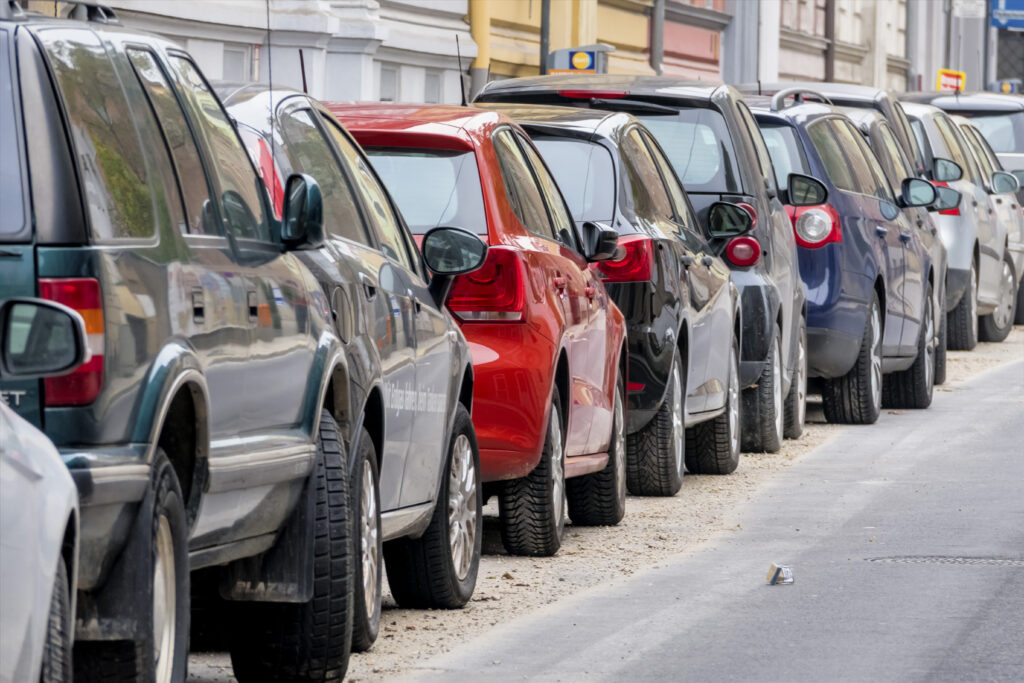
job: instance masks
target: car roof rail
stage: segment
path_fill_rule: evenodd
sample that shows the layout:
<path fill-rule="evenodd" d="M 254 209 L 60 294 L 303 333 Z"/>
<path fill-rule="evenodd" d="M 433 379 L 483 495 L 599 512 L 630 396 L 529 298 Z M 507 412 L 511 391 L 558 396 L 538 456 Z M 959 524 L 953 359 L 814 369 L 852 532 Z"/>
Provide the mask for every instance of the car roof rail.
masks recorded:
<path fill-rule="evenodd" d="M 24 15 L 24 11 L 19 0 L 0 0 L 0 19 L 11 19 L 15 17 L 20 17 Z"/>
<path fill-rule="evenodd" d="M 821 93 L 804 87 L 794 87 L 781 90 L 774 95 L 771 100 L 771 111 L 777 112 L 785 108 L 785 101 L 787 97 L 793 96 L 794 100 L 794 104 L 801 103 L 805 101 L 806 96 L 810 96 L 828 105 L 832 105 L 831 100 Z"/>

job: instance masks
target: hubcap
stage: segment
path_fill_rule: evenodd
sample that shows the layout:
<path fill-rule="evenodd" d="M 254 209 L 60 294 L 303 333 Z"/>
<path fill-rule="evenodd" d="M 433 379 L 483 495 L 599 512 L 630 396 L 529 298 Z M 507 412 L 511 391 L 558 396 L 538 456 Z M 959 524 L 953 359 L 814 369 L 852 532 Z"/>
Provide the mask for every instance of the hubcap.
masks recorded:
<path fill-rule="evenodd" d="M 775 350 L 772 361 L 773 385 L 773 406 L 775 415 L 774 424 L 777 437 L 781 440 L 783 429 L 783 406 L 782 383 L 781 356 L 780 346 L 782 341 L 780 339 L 776 344 Z"/>
<path fill-rule="evenodd" d="M 683 403 L 682 397 L 683 393 L 681 371 L 678 363 L 674 366 L 671 392 L 672 408 L 672 426 L 673 448 L 676 470 L 680 477 L 683 473 L 684 445 L 684 428 Z"/>
<path fill-rule="evenodd" d="M 997 307 L 993 313 L 993 321 L 998 328 L 1002 329 L 1010 324 L 1013 305 L 1014 289 L 1013 274 L 1009 264 L 1004 260 L 1002 267 L 999 302 Z"/>
<path fill-rule="evenodd" d="M 798 362 L 796 370 L 798 374 L 797 379 L 797 424 L 802 426 L 805 422 L 806 410 L 807 381 L 806 356 L 806 331 L 802 330 L 799 342 L 798 353 Z"/>
<path fill-rule="evenodd" d="M 370 467 L 364 463 L 362 481 L 361 512 L 362 529 L 361 538 L 363 584 L 365 607 L 368 617 L 372 617 L 376 608 L 377 598 L 377 584 L 380 561 L 378 554 L 379 542 L 379 530 L 377 522 L 377 499 L 374 484 L 373 474 Z"/>
<path fill-rule="evenodd" d="M 472 564 L 477 530 L 477 485 L 473 454 L 469 438 L 464 434 L 460 434 L 454 443 L 450 467 L 448 512 L 450 545 L 454 569 L 460 581 L 465 578 Z"/>
<path fill-rule="evenodd" d="M 550 444 L 552 449 L 551 454 L 552 500 L 555 509 L 557 533 L 561 534 L 565 521 L 565 509 L 566 505 L 564 487 L 564 448 L 562 442 L 560 419 L 559 412 L 552 407 L 549 431 Z"/>
<path fill-rule="evenodd" d="M 972 263 L 970 274 L 969 306 L 969 320 L 971 327 L 973 339 L 977 339 L 978 331 L 977 294 L 978 288 L 976 268 Z"/>
<path fill-rule="evenodd" d="M 175 640 L 175 624 L 176 602 L 174 554 L 173 539 L 168 519 L 161 514 L 158 522 L 153 580 L 153 611 L 155 679 L 158 683 L 171 682 Z"/>
<path fill-rule="evenodd" d="M 626 451 L 624 429 L 624 411 L 620 387 L 616 387 L 614 408 L 613 441 L 614 452 L 610 455 L 614 458 L 614 463 L 616 478 L 616 496 L 619 504 L 624 504 L 626 493 L 626 465 L 625 461 Z"/>
<path fill-rule="evenodd" d="M 871 337 L 872 340 L 870 353 L 871 369 L 871 386 L 873 405 L 878 407 L 881 403 L 882 376 L 881 341 L 882 335 L 880 313 L 877 304 L 872 307 L 871 316 L 871 324 L 872 328 Z"/>
<path fill-rule="evenodd" d="M 736 358 L 736 351 L 734 347 L 730 360 L 728 398 L 729 429 L 730 433 L 730 445 L 731 453 L 735 455 L 739 453 L 739 414 L 740 408 L 739 403 L 738 370 Z"/>

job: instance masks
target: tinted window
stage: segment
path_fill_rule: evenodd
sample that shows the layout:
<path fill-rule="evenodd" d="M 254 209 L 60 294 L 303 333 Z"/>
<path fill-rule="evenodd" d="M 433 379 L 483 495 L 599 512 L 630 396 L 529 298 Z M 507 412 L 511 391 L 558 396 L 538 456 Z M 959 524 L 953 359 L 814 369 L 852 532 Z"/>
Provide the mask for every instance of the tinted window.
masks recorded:
<path fill-rule="evenodd" d="M 632 128 L 623 138 L 619 146 L 629 181 L 628 187 L 622 189 L 630 193 L 634 210 L 638 216 L 652 220 L 665 220 L 670 221 L 674 219 L 674 211 L 656 164 L 650 155 L 636 128 Z"/>
<path fill-rule="evenodd" d="M 915 139 L 920 149 L 925 151 L 930 150 L 923 126 L 922 122 L 918 119 L 911 119 L 911 127 Z M 928 152 L 928 159 L 930 164 L 930 152 Z"/>
<path fill-rule="evenodd" d="M 884 176 L 862 138 L 847 122 L 835 119 L 812 123 L 808 128 L 808 133 L 825 167 L 830 180 L 838 189 L 866 194 L 887 200 L 890 196 Z"/>
<path fill-rule="evenodd" d="M 171 61 L 191 100 L 201 134 L 205 141 L 217 189 L 219 193 L 223 220 L 228 230 L 237 238 L 253 239 L 270 241 L 270 231 L 255 172 L 250 160 L 236 132 L 207 83 L 193 63 L 188 58 L 173 56 Z"/>
<path fill-rule="evenodd" d="M 507 198 L 513 210 L 525 228 L 532 233 L 553 239 L 555 236 L 548 219 L 540 192 L 527 162 L 516 144 L 511 132 L 507 129 L 502 129 L 493 136 L 493 142 L 499 165 Z"/>
<path fill-rule="evenodd" d="M 770 183 L 774 183 L 775 179 L 770 156 L 767 150 L 759 129 L 748 108 L 745 104 L 740 103 L 738 108 L 742 119 L 747 129 L 748 134 L 755 150 L 760 170 L 763 177 L 769 180 Z"/>
<path fill-rule="evenodd" d="M 996 153 L 1008 152 L 1013 153 L 1024 153 L 1024 112 L 1016 112 L 1009 114 L 998 114 L 978 113 L 970 114 L 972 124 L 981 132 Z"/>
<path fill-rule="evenodd" d="M 883 123 L 876 128 L 875 134 L 871 139 L 871 146 L 891 187 L 893 193 L 896 197 L 901 193 L 902 183 L 904 179 L 916 176 L 894 134 L 887 124 Z"/>
<path fill-rule="evenodd" d="M 556 236 L 569 247 L 576 249 L 575 231 L 572 218 L 555 182 L 539 156 L 532 146 L 520 136 L 516 135 L 523 153 L 530 163 L 542 192 Z"/>
<path fill-rule="evenodd" d="M 10 67 L 11 65 L 7 32 L 0 31 L 0 205 L 3 209 L 0 213 L 0 234 L 12 234 L 20 231 L 24 224 L 24 192 L 22 182 L 21 155 L 19 151 L 15 121 L 14 93 Z"/>
<path fill-rule="evenodd" d="M 809 172 L 801 144 L 798 139 L 796 130 L 792 127 L 787 125 L 772 125 L 768 124 L 761 127 L 762 136 L 771 159 L 776 179 L 777 185 L 784 188 L 788 186 L 788 178 L 791 173 L 809 174 Z"/>
<path fill-rule="evenodd" d="M 911 150 L 903 150 L 907 155 L 912 168 L 916 167 L 919 158 L 923 157 L 921 151 L 923 148 L 911 130 L 908 118 L 899 102 L 894 102 L 894 107 L 896 122 L 903 134 L 907 139 L 907 143 L 911 146 Z M 895 137 L 896 133 L 894 129 L 892 132 Z M 912 176 L 917 177 L 916 172 Z"/>
<path fill-rule="evenodd" d="M 976 184 L 982 184 L 980 173 L 964 142 L 955 130 L 955 126 L 949 118 L 944 115 L 935 115 L 934 122 L 936 127 L 952 160 L 959 164 L 964 171 L 965 177 L 969 179 Z"/>
<path fill-rule="evenodd" d="M 473 152 L 430 149 L 421 150 L 398 148 L 366 148 L 366 153 L 400 210 L 407 224 L 414 234 L 422 234 L 435 227 L 442 226 L 461 227 L 481 235 L 487 235 L 487 224 L 477 163 Z"/>
<path fill-rule="evenodd" d="M 735 160 L 735 151 L 725 120 L 719 112 L 705 108 L 684 109 L 675 115 L 638 116 L 652 133 L 668 157 L 684 186 L 690 192 L 723 193 L 736 193 L 742 191 Z"/>
<path fill-rule="evenodd" d="M 543 137 L 535 137 L 534 142 L 554 176 L 576 221 L 611 221 L 614 214 L 615 183 L 613 161 L 610 153 L 602 145 L 583 140 Z"/>
<path fill-rule="evenodd" d="M 970 126 L 961 126 L 961 130 L 979 165 L 983 174 L 986 178 L 990 178 L 996 169 L 992 164 L 985 150 L 978 140 L 979 135 Z"/>
<path fill-rule="evenodd" d="M 987 159 L 987 165 L 991 169 L 990 173 L 997 171 L 1004 170 L 1004 168 L 985 138 L 974 126 L 966 126 L 962 128 L 966 135 L 971 137 L 975 143 L 980 155 Z"/>
<path fill-rule="evenodd" d="M 657 166 L 669 194 L 674 208 L 675 222 L 680 225 L 692 231 L 698 231 L 698 225 L 692 212 L 692 208 L 674 170 L 658 146 L 645 132 L 641 136 L 645 142 L 650 155 Z"/>

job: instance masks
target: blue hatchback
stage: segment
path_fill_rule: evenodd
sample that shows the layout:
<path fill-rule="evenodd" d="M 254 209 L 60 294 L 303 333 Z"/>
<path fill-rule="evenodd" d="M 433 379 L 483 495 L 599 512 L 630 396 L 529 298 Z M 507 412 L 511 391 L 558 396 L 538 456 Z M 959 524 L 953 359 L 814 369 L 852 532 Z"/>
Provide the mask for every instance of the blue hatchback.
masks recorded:
<path fill-rule="evenodd" d="M 934 321 L 929 303 L 936 276 L 930 256 L 907 209 L 934 204 L 938 195 L 929 182 L 914 178 L 903 179 L 898 196 L 894 193 L 871 149 L 850 120 L 841 111 L 827 104 L 797 101 L 786 108 L 786 97 L 795 93 L 783 92 L 770 99 L 756 96 L 748 99 L 769 149 L 778 179 L 787 178 L 792 172 L 820 179 L 828 192 L 817 205 L 796 207 L 807 198 L 785 196 L 799 247 L 800 274 L 807 290 L 809 376 L 820 379 L 825 417 L 830 423 L 874 423 L 884 402 L 887 406 L 922 408 L 930 403 L 933 383 Z"/>

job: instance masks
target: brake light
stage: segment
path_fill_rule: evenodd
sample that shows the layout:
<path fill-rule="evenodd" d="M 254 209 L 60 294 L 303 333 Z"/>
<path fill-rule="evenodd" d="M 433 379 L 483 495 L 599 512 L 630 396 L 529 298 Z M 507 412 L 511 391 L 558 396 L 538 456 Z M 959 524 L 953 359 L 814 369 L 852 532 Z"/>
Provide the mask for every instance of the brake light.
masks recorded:
<path fill-rule="evenodd" d="M 620 258 L 598 262 L 597 269 L 605 282 L 614 283 L 637 282 L 648 281 L 652 279 L 654 256 L 653 241 L 648 237 L 641 235 L 630 235 L 619 239 L 618 244 L 622 249 Z"/>
<path fill-rule="evenodd" d="M 938 212 L 941 215 L 960 216 L 961 214 L 960 210 L 959 206 L 950 209 L 942 210 Z M 944 187 L 949 187 L 948 182 L 944 181 L 931 181 L 934 185 Z"/>
<path fill-rule="evenodd" d="M 104 360 L 104 324 L 101 292 L 98 280 L 90 278 L 68 278 L 64 279 L 39 279 L 39 297 L 63 304 L 77 311 L 84 318 L 89 347 L 92 354 L 91 359 L 67 376 L 44 379 L 45 406 L 76 406 L 89 404 L 99 395 L 102 384 Z"/>
<path fill-rule="evenodd" d="M 796 241 L 799 246 L 806 248 L 818 248 L 830 242 L 842 242 L 842 236 L 838 214 L 829 204 L 803 207 L 787 207 L 787 211 L 790 215 L 793 224 Z"/>
<path fill-rule="evenodd" d="M 455 280 L 446 305 L 460 321 L 467 322 L 522 321 L 525 299 L 525 278 L 522 270 L 523 266 L 517 254 L 507 247 L 491 247 L 481 268 L 474 272 L 459 276 Z"/>
<path fill-rule="evenodd" d="M 759 243 L 755 238 L 748 236 L 738 236 L 729 241 L 726 247 L 725 253 L 730 262 L 737 266 L 742 267 L 750 266 L 756 263 L 760 257 L 761 253 L 761 248 Z"/>
<path fill-rule="evenodd" d="M 757 224 L 757 215 L 756 211 L 754 207 L 748 203 L 738 203 L 737 206 L 744 209 L 750 216 L 752 221 L 751 225 L 751 229 L 755 228 Z"/>
<path fill-rule="evenodd" d="M 619 99 L 624 98 L 628 95 L 628 91 L 613 91 L 591 90 L 573 90 L 561 90 L 557 91 L 559 96 L 571 99 Z"/>

